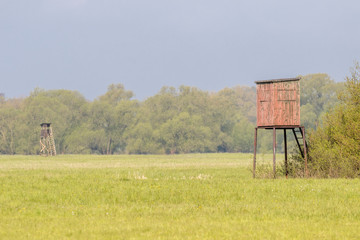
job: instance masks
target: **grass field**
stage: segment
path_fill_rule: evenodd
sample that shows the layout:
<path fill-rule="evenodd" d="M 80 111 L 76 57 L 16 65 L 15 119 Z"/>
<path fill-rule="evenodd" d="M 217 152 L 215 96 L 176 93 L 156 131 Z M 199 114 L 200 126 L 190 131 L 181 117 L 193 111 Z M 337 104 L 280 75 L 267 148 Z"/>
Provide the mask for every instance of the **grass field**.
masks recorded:
<path fill-rule="evenodd" d="M 121 155 L 117 156 L 71 155 L 47 158 L 36 156 L 0 156 L 0 239 L 360 239 L 360 179 L 252 179 L 250 169 L 252 154 L 193 154 L 192 155 L 154 156 Z"/>

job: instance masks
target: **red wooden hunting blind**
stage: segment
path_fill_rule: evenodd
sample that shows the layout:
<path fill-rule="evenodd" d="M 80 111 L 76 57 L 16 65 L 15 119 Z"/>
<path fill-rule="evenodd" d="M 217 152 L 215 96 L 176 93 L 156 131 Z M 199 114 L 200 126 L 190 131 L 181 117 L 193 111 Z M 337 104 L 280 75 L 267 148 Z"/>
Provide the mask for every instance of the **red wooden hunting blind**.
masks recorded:
<path fill-rule="evenodd" d="M 300 78 L 291 78 L 289 79 L 282 79 L 262 81 L 256 81 L 257 99 L 257 127 L 270 126 L 300 126 L 300 84 L 299 82 Z"/>
<path fill-rule="evenodd" d="M 303 126 L 300 126 L 300 78 L 287 78 L 285 79 L 277 79 L 262 81 L 256 81 L 257 105 L 257 126 L 255 129 L 254 152 L 253 175 L 255 178 L 256 160 L 257 132 L 258 128 L 269 129 L 273 129 L 273 164 L 274 178 L 276 175 L 276 159 L 275 155 L 276 149 L 276 129 L 284 129 L 285 159 L 286 177 L 287 175 L 287 145 L 286 130 L 290 129 L 293 133 L 301 154 L 304 158 L 305 162 L 305 174 L 307 174 L 307 160 L 305 134 L 305 130 Z M 303 141 L 299 141 L 301 138 Z"/>

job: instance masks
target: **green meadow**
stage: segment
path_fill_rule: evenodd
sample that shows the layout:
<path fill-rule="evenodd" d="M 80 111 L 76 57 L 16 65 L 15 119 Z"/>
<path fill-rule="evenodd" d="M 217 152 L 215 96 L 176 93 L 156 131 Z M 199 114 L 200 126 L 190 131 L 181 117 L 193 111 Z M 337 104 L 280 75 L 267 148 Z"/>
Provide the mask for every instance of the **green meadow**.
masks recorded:
<path fill-rule="evenodd" d="M 252 179 L 250 168 L 252 161 L 252 154 L 191 154 L 189 155 L 114 155 L 110 156 L 88 155 L 61 155 L 54 157 L 26 156 L 0 156 L 0 239 L 360 239 L 360 179 Z M 266 163 L 271 160 L 272 155 L 258 155 L 259 163 Z"/>

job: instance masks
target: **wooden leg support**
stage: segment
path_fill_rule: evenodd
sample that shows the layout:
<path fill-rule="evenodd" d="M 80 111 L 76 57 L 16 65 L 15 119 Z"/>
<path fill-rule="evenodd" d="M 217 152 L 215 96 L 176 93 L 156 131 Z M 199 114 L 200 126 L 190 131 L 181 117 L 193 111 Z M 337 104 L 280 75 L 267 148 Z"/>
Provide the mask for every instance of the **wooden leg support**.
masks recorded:
<path fill-rule="evenodd" d="M 274 126 L 273 131 L 273 170 L 274 178 L 276 178 L 276 129 Z"/>
<path fill-rule="evenodd" d="M 255 129 L 254 144 L 254 152 L 253 167 L 253 178 L 255 178 L 256 166 L 256 158 L 257 142 L 257 126 Z"/>
<path fill-rule="evenodd" d="M 287 154 L 288 156 L 287 151 L 287 140 L 286 129 L 284 129 L 284 144 L 285 160 L 285 170 L 286 178 L 288 178 L 288 161 Z"/>

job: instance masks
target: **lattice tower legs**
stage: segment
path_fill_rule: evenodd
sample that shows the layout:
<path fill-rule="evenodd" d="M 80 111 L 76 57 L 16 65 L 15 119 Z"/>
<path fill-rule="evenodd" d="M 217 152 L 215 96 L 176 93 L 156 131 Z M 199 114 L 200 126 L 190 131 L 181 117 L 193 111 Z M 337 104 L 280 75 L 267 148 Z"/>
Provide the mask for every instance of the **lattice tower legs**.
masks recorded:
<path fill-rule="evenodd" d="M 56 148 L 54 139 L 53 132 L 51 127 L 46 128 L 48 129 L 43 129 L 44 133 L 43 131 L 40 138 L 40 155 L 53 156 L 57 155 L 56 154 Z"/>

